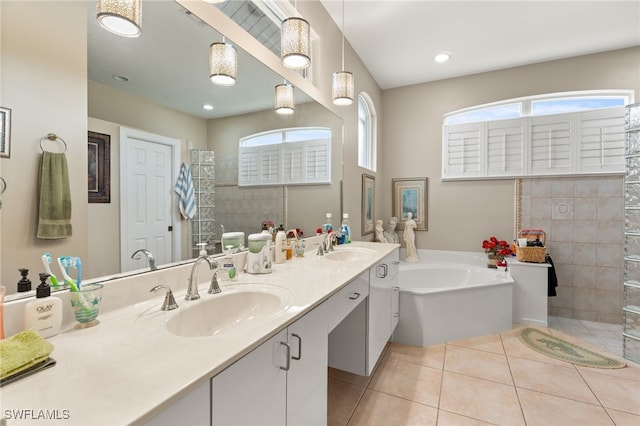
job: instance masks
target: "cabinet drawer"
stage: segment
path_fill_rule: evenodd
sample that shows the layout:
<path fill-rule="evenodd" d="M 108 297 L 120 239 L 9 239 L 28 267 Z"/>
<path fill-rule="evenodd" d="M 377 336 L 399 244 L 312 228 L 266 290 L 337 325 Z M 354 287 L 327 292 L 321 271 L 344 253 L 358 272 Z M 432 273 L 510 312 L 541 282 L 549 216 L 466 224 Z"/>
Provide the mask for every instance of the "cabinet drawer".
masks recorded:
<path fill-rule="evenodd" d="M 368 272 L 350 283 L 326 301 L 327 309 L 328 332 L 332 330 L 357 306 L 368 296 L 369 291 Z"/>

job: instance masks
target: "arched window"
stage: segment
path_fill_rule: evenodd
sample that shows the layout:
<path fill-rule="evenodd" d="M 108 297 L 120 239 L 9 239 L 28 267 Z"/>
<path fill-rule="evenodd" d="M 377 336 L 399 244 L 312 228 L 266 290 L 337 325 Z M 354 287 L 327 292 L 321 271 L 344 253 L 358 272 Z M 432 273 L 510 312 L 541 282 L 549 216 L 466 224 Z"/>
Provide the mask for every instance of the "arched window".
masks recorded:
<path fill-rule="evenodd" d="M 373 103 L 367 93 L 361 92 L 358 97 L 358 165 L 372 171 L 376 171 L 376 136 L 377 120 Z"/>

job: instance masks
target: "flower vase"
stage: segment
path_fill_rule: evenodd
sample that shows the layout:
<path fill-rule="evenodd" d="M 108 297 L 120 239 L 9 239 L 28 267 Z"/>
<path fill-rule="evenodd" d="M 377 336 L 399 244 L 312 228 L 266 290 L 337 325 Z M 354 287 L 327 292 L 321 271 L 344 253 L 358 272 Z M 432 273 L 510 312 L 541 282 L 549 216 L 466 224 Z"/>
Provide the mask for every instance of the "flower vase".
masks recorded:
<path fill-rule="evenodd" d="M 495 254 L 488 253 L 488 262 L 487 264 L 488 268 L 497 268 L 497 264 L 502 261 L 504 260 L 504 256 Z"/>

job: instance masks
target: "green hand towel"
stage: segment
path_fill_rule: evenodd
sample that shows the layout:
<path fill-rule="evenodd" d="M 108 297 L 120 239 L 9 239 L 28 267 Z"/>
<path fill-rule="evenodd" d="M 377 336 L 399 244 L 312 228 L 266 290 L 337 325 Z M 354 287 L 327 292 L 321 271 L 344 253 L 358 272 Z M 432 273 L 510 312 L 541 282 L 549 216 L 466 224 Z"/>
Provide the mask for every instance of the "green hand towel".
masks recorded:
<path fill-rule="evenodd" d="M 27 330 L 11 337 L 0 341 L 0 379 L 4 379 L 28 368 L 44 360 L 50 355 L 54 348 L 50 343 L 41 337 L 33 330 Z"/>
<path fill-rule="evenodd" d="M 41 159 L 40 176 L 40 193 L 37 237 L 41 239 L 60 239 L 72 236 L 71 213 L 71 200 L 67 161 L 64 153 L 55 153 L 44 151 Z"/>

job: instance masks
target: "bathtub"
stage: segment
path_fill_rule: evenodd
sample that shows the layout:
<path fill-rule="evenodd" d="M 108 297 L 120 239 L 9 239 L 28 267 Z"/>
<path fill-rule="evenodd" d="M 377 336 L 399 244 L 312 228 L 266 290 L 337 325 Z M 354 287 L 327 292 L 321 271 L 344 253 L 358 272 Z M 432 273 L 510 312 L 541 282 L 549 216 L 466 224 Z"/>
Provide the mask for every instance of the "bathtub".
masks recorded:
<path fill-rule="evenodd" d="M 486 256 L 481 253 L 456 252 L 427 250 L 417 250 L 421 263 L 411 263 L 403 262 L 404 254 L 402 250 L 400 256 L 401 262 L 399 270 L 400 304 L 400 315 L 399 322 L 393 337 L 395 342 L 416 346 L 426 346 L 510 330 L 512 326 L 512 308 L 513 280 L 508 272 L 486 268 Z"/>

